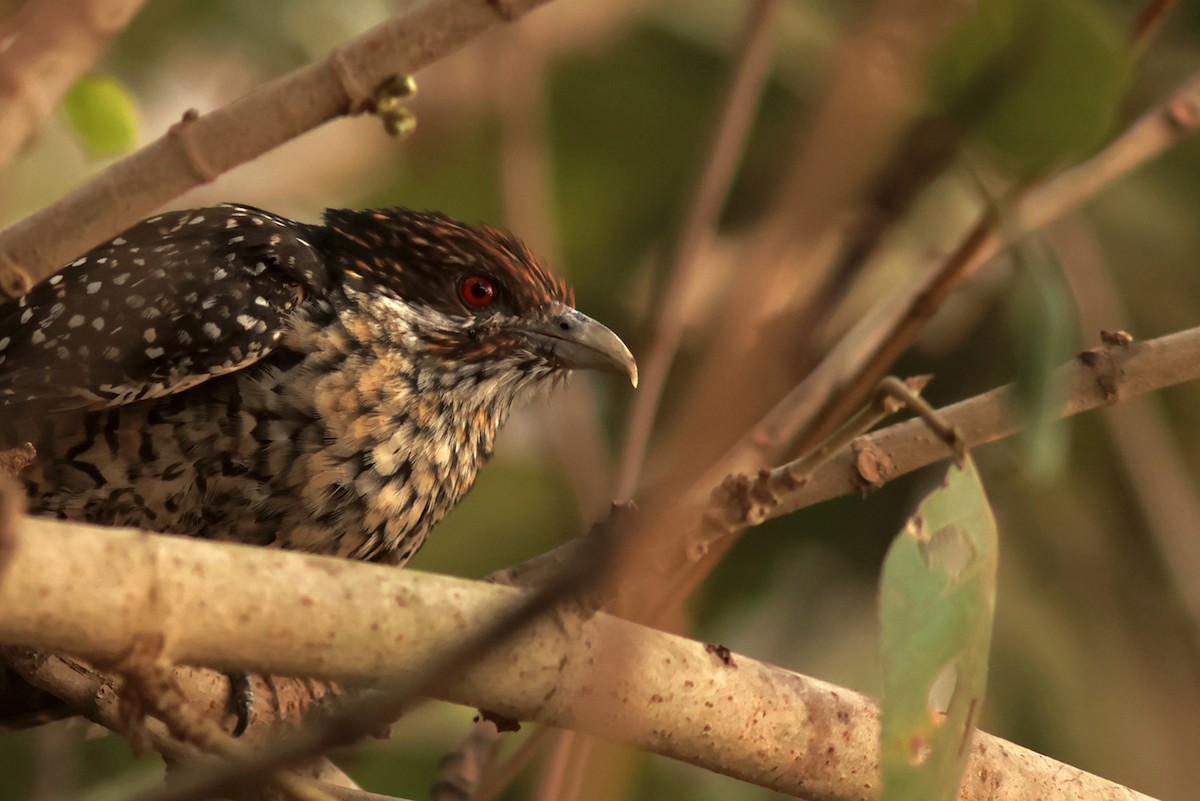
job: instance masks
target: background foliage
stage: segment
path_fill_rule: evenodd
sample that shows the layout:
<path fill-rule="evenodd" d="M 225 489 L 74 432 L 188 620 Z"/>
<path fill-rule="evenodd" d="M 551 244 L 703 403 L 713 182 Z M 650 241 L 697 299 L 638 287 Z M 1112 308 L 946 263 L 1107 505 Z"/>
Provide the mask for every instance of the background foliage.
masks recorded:
<path fill-rule="evenodd" d="M 649 271 L 687 192 L 742 12 L 741 4 L 704 0 L 612 0 L 604 5 L 562 0 L 419 75 L 418 132 L 400 143 L 388 138 L 374 119 L 337 121 L 173 203 L 178 208 L 234 199 L 311 221 L 326 206 L 408 205 L 513 226 L 574 282 L 580 307 L 609 324 L 639 353 L 645 337 Z M 1145 487 L 1183 476 L 1193 492 L 1200 467 L 1200 386 L 1182 386 L 1157 395 L 1142 408 L 1165 424 L 1178 461 L 1138 459 L 1142 441 L 1116 439 L 1107 418 L 1134 413 L 1126 406 L 1069 422 L 1062 468 L 1048 477 L 1030 471 L 1020 443 L 993 444 L 975 455 L 997 515 L 1002 552 L 989 697 L 982 724 L 986 730 L 1161 798 L 1190 798 L 1200 780 L 1200 638 L 1165 577 L 1154 528 L 1169 509 Z M 743 538 L 700 594 L 692 610 L 695 635 L 810 675 L 873 693 L 880 689 L 876 585 L 885 549 L 930 478 L 920 474 L 896 482 L 868 499 L 844 498 L 762 526 Z M 573 537 L 603 509 L 628 392 L 617 380 L 579 376 L 574 387 L 517 415 L 473 493 L 441 526 L 413 565 L 421 569 L 478 577 Z M 121 83 L 138 108 L 141 142 L 157 136 L 189 106 L 206 111 L 287 70 L 306 62 L 404 5 L 384 2 L 158 0 L 145 8 L 96 71 Z M 1111 189 L 1048 235 L 1072 259 L 1062 266 L 1085 329 L 1070 332 L 1072 349 L 1094 343 L 1097 328 L 1126 328 L 1141 340 L 1195 325 L 1200 317 L 1199 143 L 1190 141 Z M 829 49 L 861 19 L 866 3 L 808 0 L 788 4 L 779 28 L 775 68 L 720 230 L 732 242 L 764 214 L 781 169 L 821 98 Z M 937 374 L 928 394 L 937 404 L 961 399 L 1015 378 L 1022 360 L 1022 328 L 1008 327 L 1016 272 L 1001 262 L 982 270 L 940 313 L 896 372 Z M 464 733 L 471 711 L 433 703 L 393 727 L 392 737 L 347 753 L 342 766 L 368 787 L 423 797 L 441 756 Z M 39 764 L 54 764 L 54 781 L 82 784 L 127 770 L 132 759 L 124 742 L 112 737 L 85 740 L 48 731 L 0 735 L 0 800 L 29 798 Z M 601 745 L 585 783 L 584 798 L 763 798 L 767 791 L 618 747 Z M 99 168 L 63 114 L 1 179 L 0 222 L 6 224 L 59 196 Z M 1200 66 L 1200 11 L 1184 3 L 1142 57 L 1115 122 L 1118 128 Z M 903 264 L 959 231 L 972 175 L 953 171 L 932 185 L 887 258 L 863 280 L 869 293 L 903 276 Z M 678 374 L 685 379 L 705 340 L 705 324 L 723 298 L 717 281 L 681 302 L 693 305 Z M 1105 6 L 1071 4 L 1084 16 L 1108 12 L 1114 30 L 1131 30 L 1138 5 L 1112 0 Z M 1094 294 L 1107 287 L 1113 306 L 1098 314 Z M 665 417 L 685 384 L 668 387 Z M 506 797 L 527 797 L 528 779 Z M 711 255 L 714 270 L 737 269 Z"/>

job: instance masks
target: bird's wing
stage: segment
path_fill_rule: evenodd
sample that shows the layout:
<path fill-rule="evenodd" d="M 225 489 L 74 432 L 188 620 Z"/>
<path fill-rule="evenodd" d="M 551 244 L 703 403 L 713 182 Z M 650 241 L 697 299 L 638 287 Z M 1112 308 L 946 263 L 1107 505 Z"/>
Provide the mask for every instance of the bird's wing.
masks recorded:
<path fill-rule="evenodd" d="M 64 268 L 20 298 L 0 305 L 0 408 L 32 405 L 48 411 L 85 407 L 110 407 L 179 392 L 212 378 L 252 365 L 277 347 L 288 315 L 306 292 L 319 290 L 329 281 L 321 257 L 304 237 L 309 228 L 248 206 L 226 206 L 164 214 L 144 221 Z"/>

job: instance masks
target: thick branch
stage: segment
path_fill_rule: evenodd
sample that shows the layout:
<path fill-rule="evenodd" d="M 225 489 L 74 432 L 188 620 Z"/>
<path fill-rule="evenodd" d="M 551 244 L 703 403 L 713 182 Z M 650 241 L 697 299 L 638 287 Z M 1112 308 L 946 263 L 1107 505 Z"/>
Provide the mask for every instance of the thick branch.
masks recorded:
<path fill-rule="evenodd" d="M 513 19 L 548 0 L 431 0 L 403 16 L 385 22 L 323 58 L 207 115 L 185 114 L 164 136 L 114 165 L 87 184 L 0 233 L 0 291 L 18 295 L 94 244 L 120 232 L 171 199 L 338 116 L 363 112 L 371 107 L 376 89 L 391 76 L 409 74 L 450 53 L 500 21 Z"/>
<path fill-rule="evenodd" d="M 521 591 L 411 571 L 313 556 L 28 518 L 14 535 L 13 552 L 0 586 L 0 641 L 74 653 L 99 661 L 121 658 L 139 634 L 163 634 L 168 657 L 220 668 L 362 680 L 413 670 L 510 606 Z M 819 799 L 878 798 L 876 751 L 879 725 L 874 704 L 858 694 L 698 643 L 607 616 L 563 610 L 526 628 L 510 646 L 445 684 L 447 700 L 483 707 L 506 716 L 577 729 L 621 741 L 781 791 Z M 987 735 L 977 736 L 962 799 L 1138 799 L 1144 796 Z"/>
<path fill-rule="evenodd" d="M 22 9 L 0 52 L 0 167 L 6 165 L 38 133 L 68 87 L 103 55 L 115 35 L 121 31 L 143 4 L 143 0 L 30 0 Z"/>

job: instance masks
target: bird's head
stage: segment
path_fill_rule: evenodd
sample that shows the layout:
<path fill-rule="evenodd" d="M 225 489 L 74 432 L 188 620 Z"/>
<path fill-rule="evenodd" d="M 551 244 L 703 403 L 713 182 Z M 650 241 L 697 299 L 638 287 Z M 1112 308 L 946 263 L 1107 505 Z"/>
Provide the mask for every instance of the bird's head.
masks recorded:
<path fill-rule="evenodd" d="M 481 383 L 494 381 L 510 396 L 528 386 L 550 383 L 576 369 L 595 369 L 622 374 L 637 386 L 637 364 L 627 347 L 609 328 L 575 309 L 573 295 L 563 282 L 548 271 L 521 241 L 506 232 L 486 226 L 470 226 L 440 214 L 398 209 L 367 211 L 326 211 L 325 248 L 341 268 L 343 287 L 363 305 L 372 306 L 370 314 L 387 339 L 427 366 L 442 370 L 442 381 Z"/>

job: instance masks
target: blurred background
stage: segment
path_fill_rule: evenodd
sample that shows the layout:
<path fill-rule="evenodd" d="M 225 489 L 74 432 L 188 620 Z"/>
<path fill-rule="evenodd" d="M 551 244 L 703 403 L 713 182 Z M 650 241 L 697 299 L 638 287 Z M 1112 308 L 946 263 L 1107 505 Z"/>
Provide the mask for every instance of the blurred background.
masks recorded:
<path fill-rule="evenodd" d="M 691 191 L 748 4 L 723 0 L 556 0 L 516 25 L 504 26 L 418 75 L 417 132 L 397 142 L 372 117 L 333 122 L 175 201 L 175 209 L 236 200 L 311 222 L 327 207 L 410 206 L 511 227 L 571 280 L 581 309 L 616 329 L 640 358 L 651 337 L 665 249 Z M 1176 587 L 1200 576 L 1172 574 L 1169 553 L 1200 537 L 1200 386 L 1186 385 L 1045 430 L 1043 445 L 1015 439 L 976 452 L 999 523 L 1002 549 L 991 680 L 983 729 L 1162 799 L 1193 798 L 1200 779 L 1200 621 L 1189 613 Z M 780 4 L 771 32 L 776 50 L 745 152 L 715 236 L 704 245 L 686 291 L 665 301 L 682 305 L 685 326 L 642 477 L 648 485 L 671 474 L 685 454 L 718 455 L 724 443 L 695 424 L 723 407 L 700 396 L 709 355 L 748 295 L 780 302 L 745 309 L 745 335 L 772 354 L 758 380 L 739 379 L 734 402 L 750 422 L 811 367 L 797 352 L 821 353 L 870 308 L 952 247 L 978 212 L 987 186 L 1008 186 L 1023 167 L 968 143 L 935 172 L 827 320 L 801 345 L 781 341 L 777 322 L 798 308 L 806 266 L 853 203 L 824 194 L 855 182 L 787 184 L 794 162 L 822 141 L 845 149 L 828 155 L 834 172 L 874 130 L 821 129 L 840 118 L 830 101 L 886 93 L 908 41 L 946 32 L 922 17 L 961 3 L 792 0 Z M 1059 360 L 1098 342 L 1098 329 L 1124 329 L 1143 340 L 1200 324 L 1200 142 L 1186 141 L 1136 173 L 1113 183 L 1038 239 L 1023 258 L 997 258 L 957 290 L 892 372 L 936 375 L 926 396 L 943 405 L 1015 380 L 1041 343 Z M 869 694 L 878 688 L 876 585 L 885 548 L 938 473 L 933 467 L 864 498 L 842 498 L 764 525 L 744 535 L 694 597 L 685 618 L 691 636 Z M 474 578 L 535 555 L 582 532 L 608 508 L 632 394 L 618 379 L 578 375 L 571 387 L 516 414 L 471 495 L 441 524 L 412 567 Z M 411 5 L 401 2 L 157 0 L 148 4 L 93 72 L 116 80 L 136 105 L 139 144 L 157 137 L 188 108 L 209 112 Z M 0 736 L 0 800 L 31 798 L 159 768 L 155 757 L 134 760 L 122 739 L 58 725 Z M 474 711 L 431 702 L 393 727 L 391 740 L 370 742 L 340 756 L 338 763 L 367 789 L 412 798 L 426 797 L 440 757 L 465 734 Z M 581 798 L 762 799 L 770 792 L 621 746 L 596 743 L 583 773 Z M 1184 3 L 1138 53 L 1110 128 L 1079 139 L 1074 158 L 1085 155 L 1200 69 L 1200 10 Z M 32 147 L 0 176 L 0 223 L 7 225 L 72 189 L 109 162 L 90 158 L 75 127 L 59 113 Z M 1097 28 L 1133 34 L 1142 3 L 1060 3 Z M 781 220 L 806 232 L 771 251 L 781 269 L 765 280 L 750 243 Z M 539 798 L 537 764 L 502 797 Z M 876 145 L 863 186 L 890 148 Z M 1038 122 L 1027 108 L 1008 121 L 1017 127 Z M 528 735 L 528 727 L 504 738 L 506 751 Z M 9 19 L 20 3 L 0 5 Z"/>

